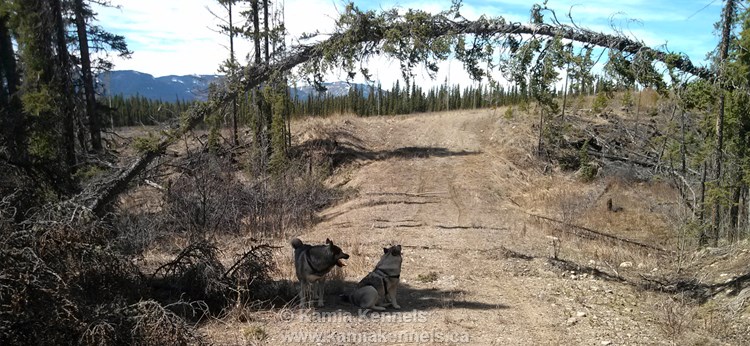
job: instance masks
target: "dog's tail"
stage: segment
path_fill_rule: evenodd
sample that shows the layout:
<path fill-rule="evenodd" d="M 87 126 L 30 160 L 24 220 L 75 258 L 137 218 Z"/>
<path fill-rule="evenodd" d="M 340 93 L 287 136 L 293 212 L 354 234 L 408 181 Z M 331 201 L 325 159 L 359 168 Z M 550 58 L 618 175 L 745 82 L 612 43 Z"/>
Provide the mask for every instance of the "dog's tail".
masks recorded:
<path fill-rule="evenodd" d="M 290 242 L 291 246 L 295 249 L 299 248 L 303 246 L 303 242 L 298 238 L 292 238 Z"/>

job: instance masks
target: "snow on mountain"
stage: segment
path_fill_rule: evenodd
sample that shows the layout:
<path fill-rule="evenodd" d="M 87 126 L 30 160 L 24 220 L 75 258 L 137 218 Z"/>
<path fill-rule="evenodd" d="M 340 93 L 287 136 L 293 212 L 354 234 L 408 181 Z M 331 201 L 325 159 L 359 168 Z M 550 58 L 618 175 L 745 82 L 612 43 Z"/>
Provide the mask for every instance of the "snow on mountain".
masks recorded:
<path fill-rule="evenodd" d="M 183 101 L 202 100 L 206 99 L 209 84 L 222 77 L 218 75 L 194 75 L 180 76 L 172 75 L 160 77 L 155 77 L 149 74 L 130 70 L 114 71 L 106 72 L 97 76 L 100 85 L 103 90 L 103 95 L 121 95 L 125 97 L 129 97 L 139 95 L 151 99 L 156 99 L 166 101 L 174 101 L 179 100 Z"/>
<path fill-rule="evenodd" d="M 208 85 L 224 76 L 218 75 L 198 75 L 194 74 L 181 76 L 171 75 L 160 77 L 155 77 L 149 74 L 130 70 L 112 71 L 101 74 L 97 77 L 104 95 L 121 95 L 125 97 L 130 97 L 138 95 L 151 99 L 166 101 L 174 101 L 179 100 L 184 101 L 205 100 L 207 96 Z M 367 85 L 336 81 L 322 84 L 327 90 L 321 93 L 311 86 L 299 86 L 295 89 L 290 87 L 290 93 L 292 97 L 296 96 L 303 101 L 310 95 L 320 95 L 341 96 L 348 95 L 351 89 L 355 87 L 362 91 L 365 97 L 369 95 L 371 88 Z"/>

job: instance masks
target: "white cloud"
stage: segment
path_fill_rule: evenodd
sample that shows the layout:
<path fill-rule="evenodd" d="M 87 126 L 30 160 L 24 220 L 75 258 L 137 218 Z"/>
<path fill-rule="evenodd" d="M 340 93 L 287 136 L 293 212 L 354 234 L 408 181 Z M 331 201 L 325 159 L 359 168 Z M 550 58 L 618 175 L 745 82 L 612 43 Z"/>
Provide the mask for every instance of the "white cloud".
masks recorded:
<path fill-rule="evenodd" d="M 201 0 L 162 1 L 140 0 L 114 0 L 113 4 L 120 5 L 121 9 L 108 8 L 98 9 L 100 23 L 110 31 L 125 36 L 130 48 L 134 53 L 131 59 L 116 59 L 116 69 L 131 69 L 160 76 L 174 74 L 208 74 L 215 73 L 219 64 L 228 57 L 228 39 L 215 31 L 219 22 L 208 11 L 207 7 L 212 9 L 215 13 L 221 13 L 220 7 L 213 2 Z"/>

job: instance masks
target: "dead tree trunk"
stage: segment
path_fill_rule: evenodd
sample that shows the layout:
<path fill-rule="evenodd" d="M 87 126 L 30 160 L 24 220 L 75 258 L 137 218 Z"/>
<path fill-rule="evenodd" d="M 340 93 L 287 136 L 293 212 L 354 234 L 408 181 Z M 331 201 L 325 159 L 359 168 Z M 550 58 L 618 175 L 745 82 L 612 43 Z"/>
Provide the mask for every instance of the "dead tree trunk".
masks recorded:
<path fill-rule="evenodd" d="M 701 183 L 700 184 L 701 188 L 700 199 L 700 209 L 699 220 L 701 225 L 704 225 L 706 207 L 705 206 L 706 179 L 707 173 L 707 164 L 704 160 L 702 167 Z M 699 237 L 699 246 L 705 246 L 708 240 L 708 236 L 704 228 L 702 228 L 701 233 Z"/>
<path fill-rule="evenodd" d="M 232 0 L 227 3 L 229 25 L 230 53 L 231 71 L 235 72 L 236 64 L 234 46 L 234 42 L 235 30 L 233 24 L 233 15 Z M 238 135 L 238 123 L 237 116 L 238 118 L 237 102 L 237 98 L 235 98 L 231 101 L 232 103 L 232 112 L 231 116 L 232 130 L 232 139 L 233 145 L 237 146 L 239 144 Z"/>
<path fill-rule="evenodd" d="M 13 47 L 11 34 L 7 24 L 7 18 L 0 14 L 0 134 L 5 137 L 5 145 L 12 162 L 26 162 L 27 158 L 25 119 L 20 98 L 17 92 L 21 86 L 21 81 L 17 68 L 15 54 Z"/>
<path fill-rule="evenodd" d="M 265 63 L 267 67 L 270 62 L 270 51 L 269 44 L 270 34 L 269 25 L 269 0 L 263 0 L 264 24 L 264 53 Z"/>
<path fill-rule="evenodd" d="M 544 118 L 544 108 L 540 107 L 539 129 L 538 140 L 537 154 L 540 158 L 541 157 L 543 153 L 543 140 Z"/>
<path fill-rule="evenodd" d="M 681 125 L 680 123 L 681 129 L 680 147 L 681 161 L 681 174 L 685 174 L 687 167 L 686 163 L 686 159 L 687 153 L 686 154 L 685 136 L 686 132 L 685 123 L 685 113 L 684 108 L 681 112 Z"/>
<path fill-rule="evenodd" d="M 70 76 L 70 60 L 68 52 L 65 24 L 63 17 L 62 6 L 60 0 L 51 0 L 52 10 L 52 19 L 54 23 L 58 64 L 57 75 L 57 81 L 63 93 L 63 101 L 61 107 L 62 116 L 63 150 L 68 171 L 71 177 L 74 172 L 75 174 L 77 159 L 75 149 L 75 112 L 72 97 L 74 91 Z"/>
<path fill-rule="evenodd" d="M 568 86 L 568 82 L 570 71 L 570 62 L 568 62 L 568 65 L 566 69 L 566 73 L 563 92 L 563 99 L 561 117 L 560 117 L 562 122 L 564 122 L 565 116 L 565 111 L 567 104 Z"/>
<path fill-rule="evenodd" d="M 723 133 L 724 121 L 725 93 L 723 89 L 719 89 L 719 105 L 718 114 L 716 120 L 716 137 L 715 152 L 714 175 L 714 181 L 717 189 L 721 189 L 721 181 L 723 157 Z M 724 10 L 722 22 L 722 39 L 720 47 L 719 76 L 720 84 L 723 76 L 724 64 L 728 56 L 729 44 L 735 5 L 735 0 L 727 0 Z M 721 221 L 720 214 L 720 206 L 719 199 L 715 198 L 713 203 L 712 230 L 711 236 L 713 246 L 717 246 L 720 234 L 720 225 Z"/>
<path fill-rule="evenodd" d="M 741 182 L 741 178 L 737 178 L 736 183 L 732 196 L 732 202 L 731 206 L 729 210 L 729 231 L 728 237 L 731 242 L 735 242 L 739 240 L 739 211 L 741 194 L 743 187 Z"/>
<path fill-rule="evenodd" d="M 84 7 L 83 0 L 75 0 L 75 20 L 80 50 L 81 65 L 86 106 L 86 114 L 88 121 L 92 149 L 99 152 L 102 148 L 101 127 L 101 121 L 96 109 L 96 101 L 89 49 Z"/>

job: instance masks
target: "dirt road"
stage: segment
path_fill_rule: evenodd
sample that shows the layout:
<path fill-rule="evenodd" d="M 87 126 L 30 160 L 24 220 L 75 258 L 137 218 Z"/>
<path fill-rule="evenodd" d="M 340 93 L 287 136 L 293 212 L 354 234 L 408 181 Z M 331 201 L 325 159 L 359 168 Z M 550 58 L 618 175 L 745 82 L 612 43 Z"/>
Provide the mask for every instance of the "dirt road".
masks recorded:
<path fill-rule="evenodd" d="M 555 267 L 546 261 L 549 248 L 546 228 L 523 212 L 554 214 L 537 201 L 548 191 L 578 184 L 570 173 L 547 173 L 533 157 L 536 142 L 531 120 L 506 119 L 500 109 L 394 117 L 310 119 L 297 128 L 301 141 L 324 133 L 333 134 L 339 146 L 346 150 L 348 162 L 338 168 L 330 183 L 356 190 L 356 196 L 321 213 L 322 222 L 300 236 L 305 242 L 320 243 L 330 237 L 353 257 L 339 274 L 345 282 L 329 284 L 326 308 L 309 311 L 285 310 L 259 315 L 252 321 L 215 327 L 210 332 L 218 343 L 263 344 L 355 344 L 357 340 L 369 344 L 571 345 L 671 344 L 655 315 L 652 296 L 622 284 Z M 352 307 L 339 302 L 336 295 L 349 288 L 372 269 L 385 245 L 402 244 L 404 260 L 398 299 L 402 307 L 399 315 L 391 308 L 386 314 L 365 317 Z M 291 264 L 284 268 L 285 278 L 294 280 Z"/>

